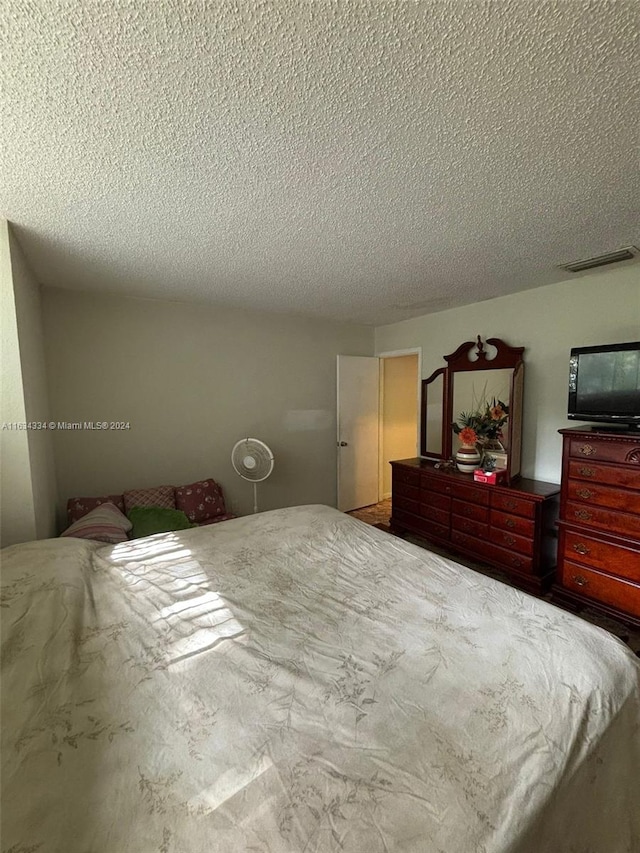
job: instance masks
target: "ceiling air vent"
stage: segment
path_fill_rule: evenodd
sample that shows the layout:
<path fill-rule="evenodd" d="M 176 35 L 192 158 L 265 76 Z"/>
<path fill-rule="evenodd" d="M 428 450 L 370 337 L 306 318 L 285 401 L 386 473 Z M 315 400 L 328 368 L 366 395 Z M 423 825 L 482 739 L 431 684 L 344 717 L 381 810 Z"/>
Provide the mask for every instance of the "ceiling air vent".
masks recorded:
<path fill-rule="evenodd" d="M 612 252 L 597 256 L 564 264 L 558 265 L 560 269 L 574 273 L 581 272 L 610 264 L 633 259 L 639 255 L 640 251 L 635 246 L 628 246 Z"/>

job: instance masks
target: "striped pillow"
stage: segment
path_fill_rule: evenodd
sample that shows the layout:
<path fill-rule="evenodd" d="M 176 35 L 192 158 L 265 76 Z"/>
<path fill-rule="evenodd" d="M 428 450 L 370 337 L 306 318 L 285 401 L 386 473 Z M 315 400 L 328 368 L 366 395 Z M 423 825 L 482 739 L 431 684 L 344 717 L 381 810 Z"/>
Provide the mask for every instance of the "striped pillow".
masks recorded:
<path fill-rule="evenodd" d="M 74 523 L 63 532 L 60 536 L 87 539 L 115 544 L 128 541 L 127 532 L 131 530 L 132 524 L 129 520 L 113 503 L 107 502 L 98 506 Z"/>

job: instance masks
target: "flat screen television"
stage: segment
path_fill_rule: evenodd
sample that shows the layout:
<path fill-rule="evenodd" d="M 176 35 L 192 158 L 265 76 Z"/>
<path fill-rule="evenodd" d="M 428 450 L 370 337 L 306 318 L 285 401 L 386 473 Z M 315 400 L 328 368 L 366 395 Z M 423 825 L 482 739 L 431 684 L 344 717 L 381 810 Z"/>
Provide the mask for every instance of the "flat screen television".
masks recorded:
<path fill-rule="evenodd" d="M 634 429 L 640 429 L 640 341 L 626 343 L 576 348 L 571 349 L 569 379 L 568 418 L 573 419 L 619 425 Z"/>

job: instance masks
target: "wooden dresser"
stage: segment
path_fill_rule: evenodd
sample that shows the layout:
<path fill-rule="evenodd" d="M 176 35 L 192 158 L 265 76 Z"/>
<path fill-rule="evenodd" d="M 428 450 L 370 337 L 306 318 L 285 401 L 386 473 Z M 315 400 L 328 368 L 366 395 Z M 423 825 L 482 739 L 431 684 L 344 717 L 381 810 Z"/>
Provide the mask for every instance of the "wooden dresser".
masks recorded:
<path fill-rule="evenodd" d="M 636 433 L 618 433 L 582 428 L 559 430 L 563 437 L 563 453 L 558 582 L 554 588 L 554 596 L 567 603 L 596 605 L 602 610 L 636 625 L 640 625 L 640 435 Z"/>
<path fill-rule="evenodd" d="M 453 553 L 458 553 L 501 569 L 519 586 L 537 593 L 544 591 L 551 583 L 555 569 L 557 544 L 555 524 L 557 519 L 560 485 L 520 478 L 511 486 L 477 484 L 471 475 L 452 470 L 436 469 L 434 462 L 417 458 L 392 462 L 392 531 L 400 533 L 411 532 L 430 540 Z"/>

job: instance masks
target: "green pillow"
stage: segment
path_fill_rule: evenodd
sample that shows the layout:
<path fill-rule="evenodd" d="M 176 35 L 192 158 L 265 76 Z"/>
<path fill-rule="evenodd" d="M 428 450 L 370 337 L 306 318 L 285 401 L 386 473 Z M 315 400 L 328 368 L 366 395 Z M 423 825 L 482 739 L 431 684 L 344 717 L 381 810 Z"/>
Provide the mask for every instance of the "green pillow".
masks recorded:
<path fill-rule="evenodd" d="M 185 529 L 199 526 L 190 522 L 184 512 L 177 510 L 152 506 L 145 507 L 134 507 L 126 514 L 133 526 L 130 536 L 135 539 L 159 533 Z"/>

